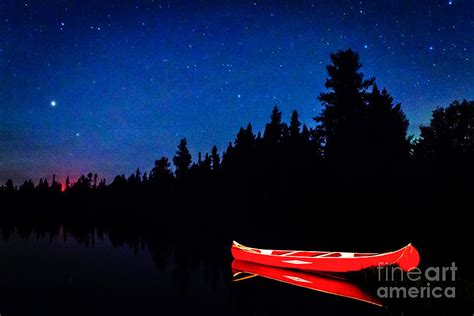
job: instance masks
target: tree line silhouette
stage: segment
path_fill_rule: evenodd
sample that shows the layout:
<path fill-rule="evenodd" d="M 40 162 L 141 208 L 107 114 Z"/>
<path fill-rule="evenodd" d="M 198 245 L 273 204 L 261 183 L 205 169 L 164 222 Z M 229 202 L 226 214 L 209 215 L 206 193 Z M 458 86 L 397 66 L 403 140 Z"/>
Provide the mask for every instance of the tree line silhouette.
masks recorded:
<path fill-rule="evenodd" d="M 109 188 L 135 187 L 141 185 L 152 185 L 164 189 L 188 177 L 206 177 L 213 173 L 232 173 L 236 170 L 250 174 L 258 170 L 274 167 L 288 171 L 317 169 L 325 175 L 348 177 L 369 176 L 459 174 L 463 174 L 470 169 L 473 156 L 473 101 L 452 102 L 447 108 L 438 108 L 433 111 L 430 125 L 420 127 L 420 137 L 414 140 L 407 133 L 409 123 L 399 104 L 393 104 L 393 98 L 386 89 L 380 90 L 375 82 L 375 78 L 364 79 L 358 54 L 350 49 L 331 54 L 332 64 L 327 66 L 328 78 L 325 85 L 329 91 L 321 93 L 318 98 L 323 105 L 323 111 L 313 120 L 318 123 L 314 129 L 300 123 L 297 110 L 293 111 L 289 124 L 282 121 L 282 114 L 277 107 L 273 108 L 270 119 L 263 132 L 255 134 L 250 123 L 240 129 L 234 142 L 230 142 L 221 157 L 216 146 L 212 146 L 211 153 L 198 154 L 197 161 L 193 161 L 187 146 L 186 138 L 181 139 L 176 154 L 172 159 L 175 169 L 171 170 L 171 163 L 167 157 L 156 160 L 152 171 L 143 173 L 138 169 L 128 177 L 124 175 L 116 176 Z M 22 192 L 60 192 L 62 187 L 53 174 L 51 185 L 45 177 L 35 186 L 31 179 L 16 187 L 10 178 L 1 188 L 3 193 Z M 73 185 L 68 176 L 65 182 L 65 190 L 75 192 L 106 188 L 105 179 L 98 180 L 98 174 L 82 175 Z"/>
<path fill-rule="evenodd" d="M 281 111 L 275 106 L 262 133 L 254 131 L 252 124 L 240 128 L 235 138 L 221 153 L 215 145 L 209 153 L 199 153 L 194 161 L 188 149 L 186 138 L 181 139 L 173 159 L 163 157 L 155 161 L 153 169 L 143 173 L 138 169 L 129 176 L 117 175 L 109 185 L 96 174 L 83 175 L 74 183 L 66 179 L 64 191 L 53 175 L 51 183 L 42 178 L 37 186 L 30 180 L 17 187 L 10 179 L 0 188 L 0 200 L 5 207 L 0 212 L 1 225 L 12 227 L 21 221 L 31 227 L 45 225 L 78 227 L 82 224 L 90 229 L 98 225 L 106 229 L 125 231 L 141 236 L 160 235 L 185 244 L 189 236 L 227 242 L 231 239 L 254 240 L 276 247 L 290 244 L 296 239 L 308 242 L 316 240 L 331 243 L 338 239 L 346 249 L 356 244 L 359 252 L 362 239 L 369 252 L 375 243 L 387 248 L 394 243 L 417 240 L 421 246 L 434 247 L 435 242 L 445 244 L 465 237 L 462 229 L 448 239 L 442 233 L 449 224 L 459 227 L 465 224 L 465 205 L 470 205 L 469 194 L 472 190 L 472 177 L 474 173 L 474 101 L 453 102 L 445 108 L 434 109 L 430 124 L 420 127 L 420 136 L 415 139 L 407 133 L 409 123 L 399 104 L 395 104 L 393 98 L 386 89 L 380 89 L 373 78 L 366 79 L 362 73 L 358 54 L 350 49 L 330 54 L 331 62 L 327 67 L 326 91 L 318 95 L 324 109 L 314 118 L 315 127 L 311 128 L 300 122 L 298 112 L 293 110 L 289 123 L 283 121 Z M 432 209 L 442 207 L 443 220 L 435 216 Z"/>

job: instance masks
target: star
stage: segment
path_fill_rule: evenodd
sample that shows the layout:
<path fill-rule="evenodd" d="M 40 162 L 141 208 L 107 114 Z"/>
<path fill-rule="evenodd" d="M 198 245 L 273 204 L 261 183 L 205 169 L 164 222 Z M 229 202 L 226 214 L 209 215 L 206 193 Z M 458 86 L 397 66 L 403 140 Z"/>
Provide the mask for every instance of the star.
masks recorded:
<path fill-rule="evenodd" d="M 8 98 L 8 109 L 13 108 L 12 124 L 26 124 L 22 116 L 45 115 L 44 119 L 59 123 L 53 134 L 46 123 L 35 125 L 35 140 L 41 145 L 55 142 L 51 137 L 73 140 L 78 144 L 88 141 L 93 149 L 103 141 L 87 129 L 89 125 L 99 129 L 102 136 L 112 145 L 136 141 L 140 135 L 156 135 L 163 144 L 163 155 L 172 156 L 176 145 L 168 142 L 167 135 L 192 138 L 191 146 L 197 151 L 208 151 L 210 141 L 225 145 L 238 130 L 236 121 L 249 121 L 262 128 L 269 118 L 268 105 L 281 102 L 283 115 L 289 114 L 293 105 L 307 122 L 313 124 L 312 116 L 322 110 L 316 96 L 325 91 L 326 65 L 332 63 L 329 54 L 349 47 L 360 53 L 361 71 L 381 78 L 393 97 L 401 104 L 411 122 L 425 123 L 432 110 L 434 96 L 444 97 L 444 106 L 452 96 L 463 98 L 462 92 L 474 85 L 474 63 L 472 34 L 473 18 L 461 1 L 443 0 L 438 3 L 419 1 L 415 5 L 403 2 L 394 11 L 390 2 L 381 2 L 377 8 L 368 6 L 365 0 L 346 0 L 342 6 L 336 1 L 296 1 L 272 2 L 256 0 L 232 2 L 225 6 L 211 5 L 197 17 L 193 15 L 196 5 L 175 5 L 171 2 L 147 1 L 137 9 L 126 1 L 102 0 L 99 4 L 84 0 L 72 7 L 59 6 L 55 12 L 48 12 L 28 0 L 22 0 L 0 17 L 0 24 L 5 29 L 0 46 L 0 60 L 5 60 L 7 84 L 13 96 L 27 91 L 18 103 L 16 98 Z M 154 159 L 154 139 L 144 137 L 138 139 L 139 145 L 146 153 L 131 158 L 129 165 L 145 165 Z M 208 121 L 221 120 L 212 126 L 213 140 L 197 137 L 190 132 Z M 231 124 L 224 124 L 240 105 L 255 106 L 255 111 L 242 111 Z M 90 155 L 101 174 L 110 168 L 101 157 Z M 127 154 L 112 152 L 111 157 L 115 166 L 128 158 Z M 172 124 L 172 118 L 180 118 L 183 107 L 196 120 L 180 120 Z M 19 146 L 9 157 L 13 162 L 25 146 Z M 45 170 L 40 170 L 27 166 L 36 175 L 45 175 Z M 88 119 L 87 126 L 76 125 L 76 119 Z M 410 133 L 418 135 L 418 126 L 412 123 Z M 111 116 L 119 120 L 117 124 L 107 123 Z M 72 161 L 79 169 L 87 162 Z M 425 27 L 413 29 L 412 20 Z M 0 162 L 0 182 L 5 174 Z M 71 94 L 66 103 L 61 103 L 65 94 Z M 46 166 L 49 170 L 66 166 Z M 420 95 L 424 95 L 426 101 L 418 102 Z M 110 178 L 115 177 L 115 169 L 112 174 L 103 174 Z M 119 133 L 110 128 L 119 125 Z M 375 9 L 380 9 L 383 15 L 375 14 Z M 46 154 L 42 161 L 50 163 Z M 124 116 L 130 123 L 121 122 Z"/>

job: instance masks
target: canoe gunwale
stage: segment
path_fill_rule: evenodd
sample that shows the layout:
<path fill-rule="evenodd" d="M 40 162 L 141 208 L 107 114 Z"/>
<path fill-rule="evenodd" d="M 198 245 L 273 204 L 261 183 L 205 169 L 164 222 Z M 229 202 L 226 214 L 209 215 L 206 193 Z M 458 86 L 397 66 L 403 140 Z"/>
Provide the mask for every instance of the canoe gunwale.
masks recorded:
<path fill-rule="evenodd" d="M 233 247 L 255 254 L 259 255 L 276 257 L 295 258 L 303 258 L 314 259 L 318 258 L 331 259 L 352 259 L 350 260 L 359 259 L 364 259 L 390 255 L 394 254 L 398 252 L 402 252 L 400 256 L 402 257 L 407 248 L 413 245 L 411 243 L 397 250 L 388 252 L 380 253 L 366 253 L 354 252 L 316 251 L 294 250 L 277 250 L 267 249 L 253 248 L 242 245 L 233 240 Z M 317 256 L 309 256 L 287 255 L 281 255 L 277 254 L 267 253 L 264 251 L 272 251 L 295 252 L 311 252 L 328 254 L 345 253 L 358 254 L 358 256 L 350 257 L 346 257 L 342 256 L 338 257 L 325 257 L 321 255 Z M 258 252 L 263 250 L 264 252 Z"/>
<path fill-rule="evenodd" d="M 411 243 L 397 250 L 383 253 L 363 253 L 341 252 L 301 251 L 305 255 L 298 255 L 299 251 L 291 250 L 276 250 L 253 248 L 242 245 L 234 241 L 232 247 L 232 254 L 235 259 L 257 263 L 277 267 L 313 271 L 336 272 L 342 272 L 359 271 L 368 268 L 373 268 L 381 266 L 397 265 L 405 271 L 410 271 L 418 265 L 419 261 L 419 255 L 417 251 Z"/>

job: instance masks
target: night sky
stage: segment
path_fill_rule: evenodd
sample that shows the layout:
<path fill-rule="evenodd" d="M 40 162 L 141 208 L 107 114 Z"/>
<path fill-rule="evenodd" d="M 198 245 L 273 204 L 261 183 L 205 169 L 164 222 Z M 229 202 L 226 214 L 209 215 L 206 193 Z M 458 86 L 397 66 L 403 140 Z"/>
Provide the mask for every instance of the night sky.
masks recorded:
<path fill-rule="evenodd" d="M 198 151 L 209 151 L 214 143 L 222 151 L 241 126 L 250 122 L 260 131 L 269 118 L 272 107 L 278 104 L 288 122 L 291 109 L 298 109 L 303 122 L 314 127 L 312 119 L 322 108 L 316 97 L 324 90 L 325 70 L 331 52 L 350 47 L 359 52 L 365 76 L 376 76 L 379 87 L 386 87 L 411 120 L 410 133 L 416 134 L 419 125 L 428 121 L 433 108 L 447 105 L 455 99 L 474 99 L 474 1 L 449 0 L 381 1 L 223 1 L 87 1 L 36 1 L 0 0 L 0 182 L 12 177 L 17 183 L 29 178 L 50 177 L 54 172 L 62 180 L 69 174 L 74 180 L 81 173 L 96 172 L 110 182 L 115 174 L 130 174 L 138 167 L 147 172 L 159 156 L 173 156 L 180 138 L 186 137 L 194 158 Z"/>

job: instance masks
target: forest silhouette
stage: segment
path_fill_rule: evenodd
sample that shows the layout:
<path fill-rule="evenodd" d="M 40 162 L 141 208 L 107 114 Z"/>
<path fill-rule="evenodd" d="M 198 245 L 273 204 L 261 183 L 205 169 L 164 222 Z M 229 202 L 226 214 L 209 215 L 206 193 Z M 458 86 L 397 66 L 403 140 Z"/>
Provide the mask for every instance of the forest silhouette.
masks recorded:
<path fill-rule="evenodd" d="M 82 175 L 74 184 L 67 178 L 64 191 L 54 175 L 50 184 L 45 178 L 36 185 L 30 180 L 18 186 L 10 179 L 0 188 L 0 226 L 5 238 L 15 229 L 22 235 L 47 231 L 57 235 L 61 226 L 86 240 L 91 231 L 108 231 L 116 243 L 139 244 L 144 241 L 150 244 L 167 242 L 194 251 L 200 258 L 216 256 L 212 249 L 227 249 L 232 238 L 251 245 L 271 248 L 311 246 L 315 243 L 357 251 L 390 250 L 414 241 L 427 263 L 457 260 L 469 268 L 472 259 L 462 250 L 470 229 L 468 217 L 471 211 L 474 168 L 474 101 L 454 101 L 446 107 L 434 109 L 429 125 L 421 126 L 419 137 L 415 139 L 407 133 L 409 123 L 399 104 L 395 104 L 388 91 L 377 86 L 374 78 L 364 78 L 358 54 L 349 48 L 330 55 L 331 62 L 327 67 L 326 91 L 318 95 L 324 109 L 314 119 L 315 127 L 311 128 L 301 123 L 297 111 L 292 112 L 290 122 L 284 122 L 280 110 L 275 106 L 263 133 L 254 131 L 251 124 L 240 128 L 235 138 L 222 152 L 214 145 L 209 153 L 200 153 L 193 159 L 187 147 L 186 138 L 181 139 L 174 157 L 157 159 L 152 169 L 143 173 L 138 169 L 129 176 L 117 175 L 109 185 L 96 174 Z M 203 247 L 204 243 L 217 247 Z"/>

